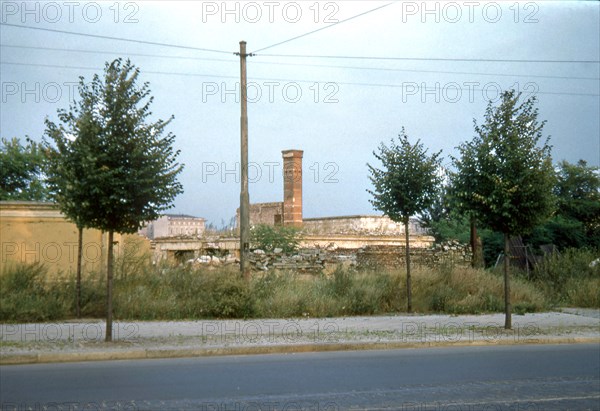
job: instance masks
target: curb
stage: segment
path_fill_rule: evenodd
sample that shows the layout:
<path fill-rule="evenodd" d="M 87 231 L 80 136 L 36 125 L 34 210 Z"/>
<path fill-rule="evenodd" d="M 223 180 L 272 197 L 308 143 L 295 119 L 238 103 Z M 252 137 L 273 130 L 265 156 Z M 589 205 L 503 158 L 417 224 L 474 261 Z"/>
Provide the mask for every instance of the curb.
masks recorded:
<path fill-rule="evenodd" d="M 390 342 L 336 343 L 327 343 L 260 346 L 239 346 L 204 348 L 165 348 L 151 348 L 122 351 L 59 352 L 42 352 L 27 354 L 0 354 L 0 365 L 14 365 L 48 363 L 121 360 L 157 359 L 241 355 L 290 354 L 297 353 L 343 351 L 376 350 L 472 346 L 540 345 L 555 344 L 579 344 L 600 343 L 600 337 L 573 337 L 569 338 L 551 338 L 520 340 L 521 341 L 501 340 L 492 342 L 483 340 L 477 340 L 468 342 L 462 341 L 451 342 L 447 341 L 435 342 L 408 342 L 394 341 Z"/>

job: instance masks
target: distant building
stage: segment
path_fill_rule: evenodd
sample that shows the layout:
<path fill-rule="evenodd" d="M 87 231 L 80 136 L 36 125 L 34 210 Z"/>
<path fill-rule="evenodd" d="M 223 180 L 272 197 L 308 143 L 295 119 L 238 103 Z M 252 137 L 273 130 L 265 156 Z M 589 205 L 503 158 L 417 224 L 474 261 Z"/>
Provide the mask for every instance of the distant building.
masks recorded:
<path fill-rule="evenodd" d="M 145 227 L 140 230 L 140 234 L 152 240 L 157 238 L 174 237 L 194 237 L 203 236 L 205 229 L 205 224 L 206 220 L 203 218 L 180 214 L 166 214 L 153 221 L 148 223 Z"/>

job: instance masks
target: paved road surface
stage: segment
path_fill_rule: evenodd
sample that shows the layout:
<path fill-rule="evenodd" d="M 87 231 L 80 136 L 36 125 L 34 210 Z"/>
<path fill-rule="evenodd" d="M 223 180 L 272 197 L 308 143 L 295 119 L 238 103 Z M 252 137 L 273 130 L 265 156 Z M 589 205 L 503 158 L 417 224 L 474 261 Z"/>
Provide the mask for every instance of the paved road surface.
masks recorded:
<path fill-rule="evenodd" d="M 469 347 L 395 350 L 198 358 L 191 359 L 124 361 L 6 366 L 0 367 L 0 410 L 47 409 L 54 410 L 103 409 L 126 410 L 273 410 L 280 409 L 341 410 L 345 409 L 446 410 L 600 410 L 600 348 L 596 345 L 529 345 L 523 346 Z"/>

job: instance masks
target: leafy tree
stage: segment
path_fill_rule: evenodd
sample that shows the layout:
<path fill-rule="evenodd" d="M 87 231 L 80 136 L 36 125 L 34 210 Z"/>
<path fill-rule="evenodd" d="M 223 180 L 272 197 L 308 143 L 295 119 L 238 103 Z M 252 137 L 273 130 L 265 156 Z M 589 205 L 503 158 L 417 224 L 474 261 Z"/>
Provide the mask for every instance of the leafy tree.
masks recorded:
<path fill-rule="evenodd" d="M 587 240 L 585 245 L 596 247 L 600 247 L 600 168 L 588 166 L 584 160 L 580 160 L 577 164 L 571 164 L 565 161 L 559 163 L 558 177 L 558 181 L 555 187 L 555 193 L 558 199 L 558 205 L 557 214 L 572 223 L 579 222 L 582 226 L 582 234 Z"/>
<path fill-rule="evenodd" d="M 119 59 L 105 65 L 103 80 L 96 74 L 88 85 L 81 76 L 78 89 L 80 98 L 68 111 L 59 112 L 59 118 L 63 124 L 59 127 L 47 120 L 47 133 L 56 143 L 59 157 L 62 143 L 77 153 L 71 156 L 66 154 L 65 161 L 76 161 L 83 172 L 76 183 L 58 182 L 58 187 L 70 187 L 65 196 L 67 206 L 72 200 L 79 203 L 84 211 L 78 218 L 82 226 L 99 229 L 108 232 L 107 289 L 107 316 L 106 341 L 112 341 L 113 233 L 135 233 L 145 221 L 155 220 L 161 212 L 171 207 L 172 201 L 183 189 L 177 178 L 183 167 L 176 160 L 179 153 L 172 148 L 175 137 L 172 133 L 162 135 L 173 118 L 151 122 L 149 118 L 152 100 L 148 83 L 138 86 L 139 70 L 128 60 L 124 63 Z M 72 169 L 68 169 L 59 177 L 73 178 Z M 76 143 L 67 141 L 74 138 Z"/>
<path fill-rule="evenodd" d="M 464 143 L 459 146 L 460 158 L 453 160 L 457 171 L 454 177 L 455 195 L 462 210 L 467 210 L 486 226 L 504 234 L 505 329 L 512 328 L 511 317 L 509 264 L 509 236 L 524 234 L 545 221 L 554 209 L 554 198 L 552 191 L 555 182 L 548 139 L 539 147 L 545 122 L 537 122 L 538 111 L 535 107 L 535 97 L 519 103 L 520 95 L 513 90 L 502 93 L 500 105 L 496 108 L 489 102 L 485 116 L 485 123 L 479 127 L 474 119 L 476 135 L 471 142 Z"/>
<path fill-rule="evenodd" d="M 595 248 L 600 247 L 600 176 L 598 167 L 590 167 L 585 161 L 581 160 L 577 163 L 573 164 L 563 160 L 556 168 L 557 181 L 554 188 L 554 192 L 557 198 L 557 210 L 551 219 L 543 225 L 535 228 L 531 234 L 527 236 L 527 241 L 535 246 L 546 244 L 553 244 L 560 249 L 590 247 Z"/>
<path fill-rule="evenodd" d="M 442 179 L 438 172 L 441 164 L 440 152 L 429 155 L 419 139 L 413 146 L 410 142 L 403 127 L 397 143 L 392 139 L 389 146 L 381 143 L 378 152 L 372 152 L 376 159 L 381 162 L 383 168 L 379 169 L 367 164 L 370 173 L 369 177 L 374 187 L 374 191 L 366 190 L 374 197 L 370 201 L 374 208 L 381 211 L 395 222 L 402 222 L 405 228 L 407 285 L 407 311 L 412 313 L 409 231 L 409 218 L 423 211 L 434 203 Z"/>
<path fill-rule="evenodd" d="M 13 138 L 9 140 L 5 138 L 1 138 L 0 157 L 0 200 L 12 200 L 43 201 L 47 199 L 48 195 L 48 191 L 44 183 L 44 157 L 43 148 L 37 143 L 26 137 L 26 145 L 22 145 L 18 138 Z"/>
<path fill-rule="evenodd" d="M 96 212 L 96 207 L 88 197 L 90 188 L 93 182 L 90 178 L 94 173 L 94 163 L 87 160 L 93 158 L 92 148 L 93 142 L 97 137 L 97 130 L 90 125 L 85 119 L 93 110 L 92 101 L 83 100 L 78 104 L 72 104 L 69 111 L 61 109 L 57 112 L 62 124 L 57 125 L 46 119 L 46 135 L 52 139 L 54 147 L 48 140 L 44 140 L 45 150 L 47 161 L 47 182 L 50 192 L 50 198 L 57 203 L 62 213 L 70 220 L 74 222 L 78 229 L 78 246 L 76 284 L 76 316 L 81 317 L 81 278 L 82 264 L 83 230 L 94 217 Z"/>

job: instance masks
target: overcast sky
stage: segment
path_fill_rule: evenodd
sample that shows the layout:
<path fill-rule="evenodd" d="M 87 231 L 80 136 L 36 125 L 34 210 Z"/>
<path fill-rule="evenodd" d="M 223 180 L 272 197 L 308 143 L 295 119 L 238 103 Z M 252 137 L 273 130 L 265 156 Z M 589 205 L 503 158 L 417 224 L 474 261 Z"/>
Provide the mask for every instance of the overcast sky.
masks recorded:
<path fill-rule="evenodd" d="M 529 2 L 309 1 L 203 2 L 140 1 L 130 2 L 41 2 L 1 1 L 1 137 L 26 137 L 41 141 L 46 116 L 56 121 L 56 110 L 69 106 L 69 99 L 77 96 L 74 86 L 80 75 L 90 80 L 94 73 L 102 73 L 104 63 L 119 57 L 129 58 L 142 70 L 141 80 L 149 82 L 154 98 L 153 119 L 175 117 L 171 125 L 185 168 L 181 176 L 184 189 L 171 212 L 198 215 L 218 225 L 229 222 L 239 204 L 239 85 L 239 40 L 247 40 L 248 52 L 258 52 L 248 59 L 250 189 L 251 202 L 282 201 L 281 150 L 304 149 L 304 217 L 377 214 L 369 204 L 367 162 L 373 162 L 373 149 L 397 136 L 403 126 L 412 140 L 420 139 L 432 151 L 442 150 L 447 164 L 457 145 L 473 138 L 473 118 L 481 123 L 488 100 L 496 101 L 499 91 L 515 88 L 538 98 L 539 118 L 547 121 L 544 134 L 551 137 L 554 161 L 583 159 L 592 165 L 600 166 L 600 4 L 596 2 Z M 46 29 L 108 37 L 112 39 L 62 33 Z M 279 45 L 275 45 L 318 29 L 322 30 Z"/>

